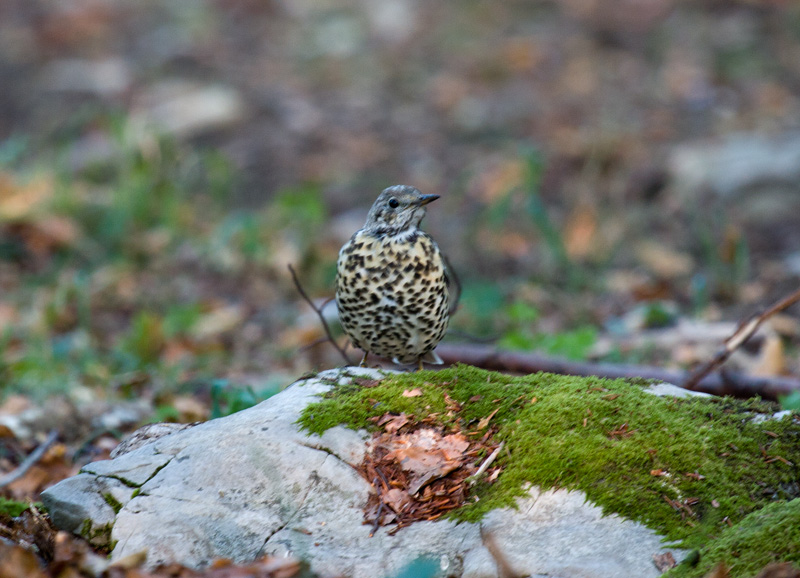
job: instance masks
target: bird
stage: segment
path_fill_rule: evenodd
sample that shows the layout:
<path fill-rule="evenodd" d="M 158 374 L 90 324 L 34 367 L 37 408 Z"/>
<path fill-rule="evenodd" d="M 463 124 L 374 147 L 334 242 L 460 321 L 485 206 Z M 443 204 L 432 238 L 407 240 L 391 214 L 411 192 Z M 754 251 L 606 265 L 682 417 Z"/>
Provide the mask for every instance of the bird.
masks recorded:
<path fill-rule="evenodd" d="M 426 206 L 441 196 L 434 194 L 423 194 L 413 186 L 395 185 L 382 190 L 370 210 L 365 223 L 342 247 L 338 255 L 335 283 L 335 298 L 343 330 L 355 347 L 365 351 L 360 365 L 365 366 L 369 352 L 400 365 L 416 364 L 423 370 L 423 361 L 435 364 L 443 363 L 434 349 L 443 337 L 449 322 L 453 278 L 445 257 L 433 238 L 418 228 L 426 213 Z"/>

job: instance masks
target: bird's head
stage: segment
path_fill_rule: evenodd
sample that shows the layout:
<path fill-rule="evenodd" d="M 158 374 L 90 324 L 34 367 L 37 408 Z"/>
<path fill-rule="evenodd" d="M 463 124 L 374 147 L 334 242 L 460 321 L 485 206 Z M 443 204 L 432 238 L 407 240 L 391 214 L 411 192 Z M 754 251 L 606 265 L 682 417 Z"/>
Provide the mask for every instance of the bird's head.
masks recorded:
<path fill-rule="evenodd" d="M 395 185 L 382 191 L 370 210 L 364 228 L 379 234 L 387 234 L 392 235 L 417 228 L 425 215 L 426 211 L 425 205 L 439 198 L 439 195 L 431 194 L 423 194 L 416 188 L 405 185 Z"/>

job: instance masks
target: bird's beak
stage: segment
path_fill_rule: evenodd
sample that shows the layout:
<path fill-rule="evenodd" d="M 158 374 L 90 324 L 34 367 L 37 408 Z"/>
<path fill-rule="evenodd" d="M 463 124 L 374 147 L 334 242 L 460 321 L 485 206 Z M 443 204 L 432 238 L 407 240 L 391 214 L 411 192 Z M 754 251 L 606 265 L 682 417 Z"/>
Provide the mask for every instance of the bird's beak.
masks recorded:
<path fill-rule="evenodd" d="M 441 195 L 431 194 L 424 194 L 419 197 L 419 206 L 423 206 L 439 198 L 440 196 Z"/>

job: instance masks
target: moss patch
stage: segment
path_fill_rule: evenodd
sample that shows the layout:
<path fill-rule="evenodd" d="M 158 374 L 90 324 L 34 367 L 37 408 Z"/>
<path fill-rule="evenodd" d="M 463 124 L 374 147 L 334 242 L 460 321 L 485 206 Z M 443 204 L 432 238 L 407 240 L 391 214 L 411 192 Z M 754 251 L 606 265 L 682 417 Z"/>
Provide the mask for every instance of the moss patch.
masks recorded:
<path fill-rule="evenodd" d="M 477 484 L 473 495 L 479 499 L 455 512 L 455 518 L 473 522 L 493 508 L 513 505 L 515 497 L 525 495 L 526 482 L 546 489 L 558 487 L 582 491 L 606 513 L 616 513 L 638 521 L 688 548 L 701 547 L 733 523 L 772 502 L 789 500 L 800 495 L 800 477 L 794 464 L 800 463 L 800 424 L 791 417 L 757 424 L 752 419 L 756 413 L 771 414 L 777 406 L 757 400 L 739 401 L 726 398 L 660 398 L 644 392 L 643 384 L 627 381 L 542 374 L 514 377 L 462 365 L 436 372 L 426 371 L 389 377 L 370 388 L 357 385 L 335 387 L 318 403 L 306 407 L 299 423 L 316 434 L 341 423 L 354 428 L 370 427 L 369 417 L 402 412 L 466 432 L 475 432 L 481 420 L 497 410 L 490 423 L 497 428 L 494 439 L 505 441 L 507 450 L 497 461 L 505 469 L 494 484 Z M 402 397 L 403 390 L 421 388 L 419 397 Z M 458 410 L 448 401 L 448 397 L 462 406 Z"/>
<path fill-rule="evenodd" d="M 123 506 L 111 493 L 103 493 L 102 496 L 104 500 L 113 510 L 115 514 L 119 513 Z"/>
<path fill-rule="evenodd" d="M 30 504 L 16 501 L 0 496 L 0 514 L 14 518 L 19 516 L 30 507 Z"/>
<path fill-rule="evenodd" d="M 719 537 L 701 550 L 698 563 L 694 566 L 687 564 L 681 564 L 667 574 L 671 578 L 700 578 L 706 575 L 721 562 L 729 568 L 729 578 L 743 578 L 755 576 L 767 564 L 775 562 L 792 562 L 800 571 L 800 502 L 800 498 L 791 501 L 772 503 L 759 510 L 748 515 L 738 524 L 722 531 Z"/>

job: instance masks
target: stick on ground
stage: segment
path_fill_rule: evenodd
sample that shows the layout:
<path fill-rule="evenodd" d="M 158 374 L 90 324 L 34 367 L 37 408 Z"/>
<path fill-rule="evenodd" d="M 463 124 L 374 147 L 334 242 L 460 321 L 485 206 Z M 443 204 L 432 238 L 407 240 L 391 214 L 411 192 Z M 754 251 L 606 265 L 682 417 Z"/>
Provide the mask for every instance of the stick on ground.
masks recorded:
<path fill-rule="evenodd" d="M 681 386 L 692 391 L 697 389 L 701 381 L 715 369 L 721 366 L 730 356 L 733 352 L 750 339 L 762 323 L 774 314 L 784 310 L 800 300 L 800 289 L 777 302 L 760 314 L 741 323 L 736 330 L 725 342 L 725 347 L 713 358 L 690 375 Z"/>
<path fill-rule="evenodd" d="M 25 475 L 30 468 L 40 460 L 52 444 L 56 441 L 58 434 L 57 430 L 52 430 L 48 435 L 44 442 L 37 447 L 16 469 L 0 478 L 0 487 L 5 487 Z"/>

